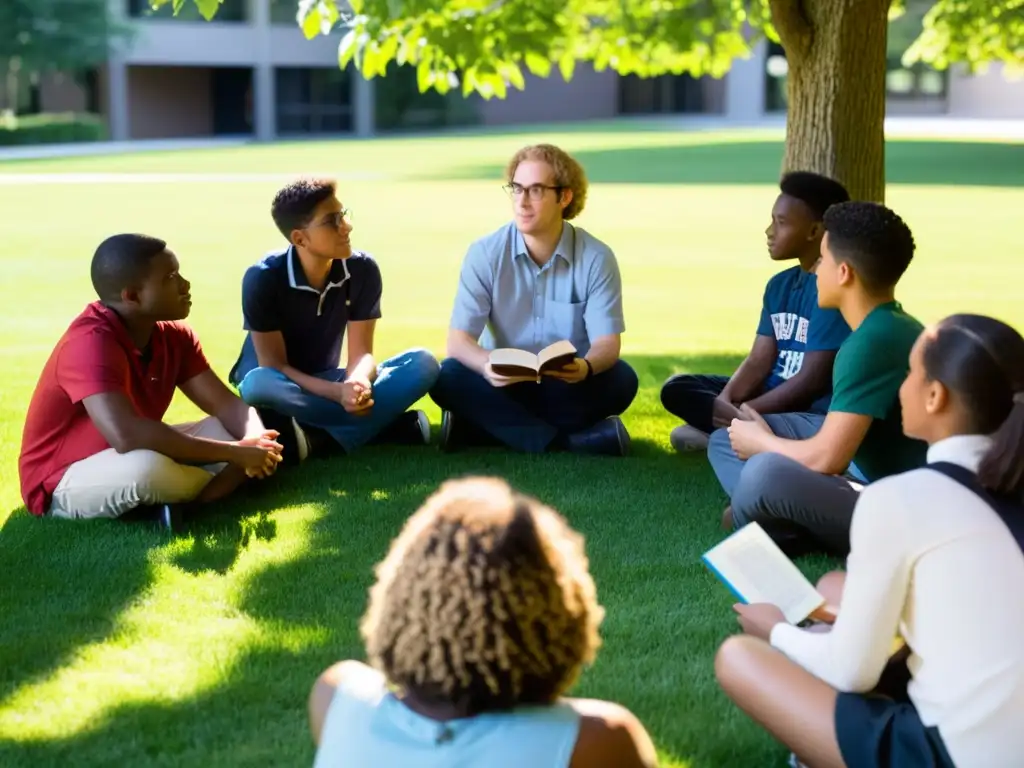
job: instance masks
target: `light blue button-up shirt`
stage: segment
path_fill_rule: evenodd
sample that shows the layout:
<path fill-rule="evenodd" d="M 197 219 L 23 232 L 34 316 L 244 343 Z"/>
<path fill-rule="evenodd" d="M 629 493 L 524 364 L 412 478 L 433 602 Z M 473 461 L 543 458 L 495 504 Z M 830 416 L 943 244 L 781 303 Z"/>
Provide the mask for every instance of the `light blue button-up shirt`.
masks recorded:
<path fill-rule="evenodd" d="M 486 349 L 513 347 L 536 353 L 548 345 L 563 339 L 571 340 L 581 357 L 587 353 L 593 340 L 604 335 L 621 333 L 625 330 L 620 273 L 615 256 L 608 246 L 581 228 L 566 222 L 554 255 L 544 266 L 538 267 L 528 254 L 525 243 L 514 223 L 510 223 L 472 243 L 463 262 L 450 325 L 471 335 Z"/>

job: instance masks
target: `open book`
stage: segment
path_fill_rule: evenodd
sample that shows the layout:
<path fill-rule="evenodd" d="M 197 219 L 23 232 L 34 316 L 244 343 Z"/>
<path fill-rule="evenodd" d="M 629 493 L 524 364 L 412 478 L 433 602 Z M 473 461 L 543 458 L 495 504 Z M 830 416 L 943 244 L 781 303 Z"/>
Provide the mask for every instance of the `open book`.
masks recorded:
<path fill-rule="evenodd" d="M 771 603 L 781 610 L 789 623 L 797 625 L 825 606 L 825 599 L 757 523 L 749 523 L 734 533 L 704 554 L 703 561 L 730 590 L 744 603 Z"/>
<path fill-rule="evenodd" d="M 504 376 L 523 376 L 534 377 L 544 372 L 561 369 L 574 362 L 577 352 L 575 346 L 566 339 L 549 345 L 536 354 L 524 350 L 511 348 L 501 348 L 491 351 L 489 358 L 491 366 L 495 373 Z"/>

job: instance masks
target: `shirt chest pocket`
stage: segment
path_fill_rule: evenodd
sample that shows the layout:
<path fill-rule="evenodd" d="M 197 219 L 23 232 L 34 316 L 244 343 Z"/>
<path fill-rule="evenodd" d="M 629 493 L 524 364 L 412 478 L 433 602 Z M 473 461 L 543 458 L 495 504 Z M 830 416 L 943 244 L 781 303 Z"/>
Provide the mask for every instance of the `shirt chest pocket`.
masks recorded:
<path fill-rule="evenodd" d="M 555 340 L 565 339 L 573 341 L 587 338 L 585 319 L 586 301 L 578 302 L 561 302 L 548 300 L 545 309 L 546 333 Z"/>

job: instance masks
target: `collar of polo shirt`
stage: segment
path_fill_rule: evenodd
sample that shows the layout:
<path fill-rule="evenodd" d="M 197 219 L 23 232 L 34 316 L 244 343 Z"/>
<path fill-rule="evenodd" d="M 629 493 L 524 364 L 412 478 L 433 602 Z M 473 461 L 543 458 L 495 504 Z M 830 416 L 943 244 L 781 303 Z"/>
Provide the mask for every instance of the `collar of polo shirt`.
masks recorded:
<path fill-rule="evenodd" d="M 575 237 L 575 228 L 569 222 L 564 222 L 561 236 L 555 250 L 554 255 L 559 256 L 569 265 L 573 264 L 576 244 Z M 514 255 L 516 257 L 526 256 L 528 252 L 522 233 L 516 228 L 515 232 Z"/>
<path fill-rule="evenodd" d="M 297 267 L 298 255 L 293 245 L 288 252 L 287 266 L 289 286 L 294 289 L 309 291 L 320 294 L 325 294 L 332 288 L 341 287 L 349 278 L 348 268 L 344 259 L 336 259 L 332 265 L 329 275 L 330 279 L 321 293 L 309 285 L 301 266 Z M 338 268 L 339 262 L 341 267 L 340 274 Z"/>

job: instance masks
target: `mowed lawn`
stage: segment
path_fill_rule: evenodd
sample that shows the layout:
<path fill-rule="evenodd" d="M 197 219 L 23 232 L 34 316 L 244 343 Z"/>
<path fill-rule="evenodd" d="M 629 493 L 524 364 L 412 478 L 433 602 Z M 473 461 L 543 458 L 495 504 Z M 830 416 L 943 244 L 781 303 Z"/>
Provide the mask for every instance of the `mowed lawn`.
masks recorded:
<path fill-rule="evenodd" d="M 309 765 L 314 755 L 305 720 L 306 695 L 317 672 L 336 659 L 363 656 L 357 630 L 373 570 L 405 519 L 444 478 L 472 473 L 498 474 L 560 509 L 585 536 L 601 602 L 607 607 L 603 650 L 574 693 L 619 700 L 638 713 L 653 735 L 667 767 L 783 765 L 787 754 L 732 708 L 716 688 L 711 661 L 716 647 L 735 627 L 729 594 L 702 566 L 699 555 L 723 536 L 717 525 L 725 500 L 703 457 L 672 455 L 667 437 L 675 421 L 660 408 L 659 385 L 674 371 L 730 372 L 753 339 L 764 281 L 778 267 L 768 262 L 763 241 L 782 151 L 778 132 L 705 133 L 601 126 L 447 137 L 303 143 L 147 155 L 10 163 L 0 166 L 3 243 L 0 330 L 4 375 L 0 403 L 0 762 L 5 766 L 203 766 Z M 510 204 L 500 188 L 503 160 L 520 145 L 537 140 L 552 140 L 579 154 L 593 181 L 581 223 L 615 248 L 623 275 L 627 327 L 623 353 L 641 375 L 641 393 L 625 417 L 635 448 L 629 459 L 515 456 L 495 449 L 447 456 L 435 448 L 367 449 L 352 458 L 313 461 L 269 480 L 255 492 L 220 506 L 190 535 L 172 539 L 155 531 L 106 522 L 74 524 L 30 518 L 20 506 L 16 464 L 24 416 L 37 375 L 53 344 L 92 295 L 88 274 L 91 252 L 104 235 L 137 230 L 167 238 L 193 285 L 193 324 L 217 370 L 226 376 L 242 340 L 239 283 L 244 268 L 281 241 L 268 215 L 279 174 L 319 171 L 339 175 L 343 202 L 353 210 L 357 245 L 376 254 L 386 287 L 375 349 L 381 357 L 418 344 L 441 354 L 461 259 L 469 241 L 506 221 Z M 890 141 L 888 199 L 915 231 L 920 250 L 899 291 L 906 308 L 928 322 L 955 311 L 985 311 L 1024 327 L 1024 240 L 1018 220 L 1024 208 L 1024 147 L 1018 144 Z M 143 183 L 50 176 L 49 184 L 8 174 L 126 173 Z M 179 399 L 168 418 L 184 421 L 196 412 Z M 814 559 L 803 564 L 813 577 L 829 565 Z M 137 174 L 208 174 L 202 179 Z M 440 413 L 426 400 L 436 430 Z"/>

